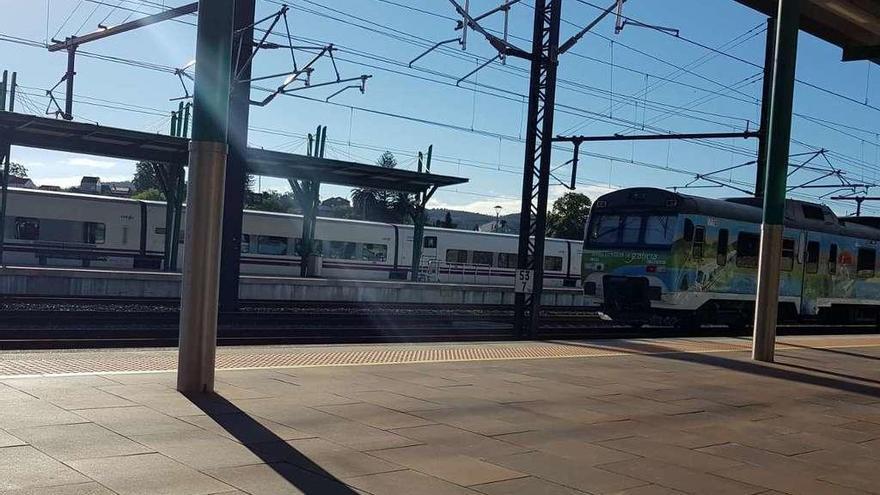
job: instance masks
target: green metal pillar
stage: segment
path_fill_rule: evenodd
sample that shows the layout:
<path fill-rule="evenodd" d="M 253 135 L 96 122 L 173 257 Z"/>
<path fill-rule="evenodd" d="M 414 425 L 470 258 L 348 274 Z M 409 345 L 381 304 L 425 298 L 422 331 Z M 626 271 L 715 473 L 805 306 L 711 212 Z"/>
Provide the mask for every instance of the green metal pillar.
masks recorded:
<path fill-rule="evenodd" d="M 756 360 L 770 362 L 774 360 L 782 246 L 785 212 L 785 202 L 792 115 L 796 60 L 801 0 L 779 0 L 773 62 L 773 75 L 767 139 L 767 170 L 758 272 L 758 284 L 755 311 L 753 349 L 752 357 Z"/>
<path fill-rule="evenodd" d="M 758 149 L 754 194 L 755 197 L 763 197 L 765 189 L 767 154 L 767 144 L 769 132 L 769 110 L 772 98 L 773 78 L 773 61 L 775 54 L 776 21 L 774 17 L 769 17 L 767 21 L 767 31 L 765 45 L 765 51 L 762 92 Z"/>
<path fill-rule="evenodd" d="M 429 191 L 425 191 L 417 194 L 415 210 L 412 216 L 414 226 L 412 251 L 410 273 L 410 280 L 416 282 L 418 279 L 421 263 L 421 259 L 423 246 L 424 229 L 427 219 L 425 213 L 427 203 L 436 190 L 436 186 Z M 430 173 L 433 145 L 429 145 L 424 163 L 425 173 Z M 420 151 L 418 163 L 418 172 L 421 173 L 423 169 L 423 156 Z"/>
<path fill-rule="evenodd" d="M 176 189 L 174 207 L 174 215 L 172 224 L 174 228 L 171 233 L 171 258 L 170 265 L 171 271 L 176 272 L 179 266 L 178 262 L 180 246 L 180 237 L 182 230 L 182 217 L 183 205 L 186 195 L 186 174 L 184 164 L 171 164 L 168 166 L 176 170 L 176 181 L 175 185 Z M 188 134 L 191 107 L 191 103 L 187 103 L 184 107 L 182 130 L 178 137 L 186 138 Z"/>
<path fill-rule="evenodd" d="M 11 163 L 11 145 L 8 143 L 0 143 L 0 158 L 3 164 L 2 178 L 0 184 L 0 213 L 0 266 L 4 265 L 3 260 L 5 241 L 5 229 L 9 179 Z M 7 72 L 4 70 L 3 75 L 2 83 L 0 83 L 0 91 L 2 91 L 2 98 L 0 98 L 0 111 L 6 111 L 7 108 L 6 103 L 8 93 L 8 112 L 14 112 L 14 107 L 16 87 L 16 71 L 11 74 L 11 84 L 7 92 Z"/>
<path fill-rule="evenodd" d="M 300 250 L 301 268 L 300 275 L 304 277 L 311 275 L 308 268 L 314 252 L 317 217 L 320 193 L 320 182 L 316 181 L 290 179 L 289 182 L 296 198 L 303 212 Z M 318 125 L 314 136 L 308 134 L 308 147 L 307 152 L 309 156 L 323 157 L 326 144 L 327 127 Z"/>
<path fill-rule="evenodd" d="M 195 77 L 193 96 L 193 126 L 189 160 L 188 203 L 186 223 L 184 263 L 181 288 L 180 333 L 177 390 L 186 393 L 212 392 L 214 384 L 218 310 L 219 275 L 226 161 L 228 152 L 227 139 L 231 77 L 234 0 L 199 0 Z"/>

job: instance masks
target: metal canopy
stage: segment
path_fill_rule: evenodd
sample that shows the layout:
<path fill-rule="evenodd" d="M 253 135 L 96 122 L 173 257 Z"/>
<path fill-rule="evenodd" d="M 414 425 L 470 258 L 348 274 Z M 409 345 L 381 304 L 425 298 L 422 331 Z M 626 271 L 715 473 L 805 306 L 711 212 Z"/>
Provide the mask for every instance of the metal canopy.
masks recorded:
<path fill-rule="evenodd" d="M 800 29 L 842 48 L 844 61 L 871 60 L 875 63 L 880 63 L 880 0 L 803 0 L 800 23 Z M 779 0 L 736 0 L 740 3 L 770 16 L 776 15 Z"/>
<path fill-rule="evenodd" d="M 183 164 L 188 162 L 188 139 L 97 125 L 8 112 L 0 112 L 0 141 L 12 145 L 141 161 L 152 161 Z M 250 173 L 274 177 L 313 180 L 329 184 L 353 187 L 364 187 L 413 193 L 421 192 L 431 188 L 465 183 L 469 179 L 387 168 L 359 163 L 249 148 L 247 152 L 247 168 Z"/>
<path fill-rule="evenodd" d="M 249 148 L 247 155 L 248 170 L 254 174 L 282 178 L 294 178 L 318 181 L 322 183 L 353 187 L 365 187 L 413 193 L 421 192 L 431 188 L 466 183 L 468 179 L 449 176 L 421 173 L 405 170 L 395 169 L 338 160 L 285 153 L 273 151 Z"/>
<path fill-rule="evenodd" d="M 175 163 L 186 163 L 188 156 L 187 139 L 129 130 L 9 112 L 0 112 L 0 140 L 12 145 L 133 160 L 142 160 Z"/>

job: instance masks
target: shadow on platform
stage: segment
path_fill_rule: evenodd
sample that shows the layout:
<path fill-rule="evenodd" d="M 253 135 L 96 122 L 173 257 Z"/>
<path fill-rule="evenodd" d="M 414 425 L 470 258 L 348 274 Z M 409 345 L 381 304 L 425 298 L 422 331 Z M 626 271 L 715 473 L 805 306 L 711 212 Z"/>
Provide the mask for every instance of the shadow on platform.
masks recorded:
<path fill-rule="evenodd" d="M 248 414 L 220 395 L 213 394 L 188 394 L 187 398 L 195 405 L 264 462 L 270 468 L 294 487 L 306 495 L 358 495 L 358 493 L 257 421 Z M 255 438 L 266 438 L 268 442 L 261 441 L 259 445 L 272 445 L 271 449 L 255 448 L 249 440 Z"/>
<path fill-rule="evenodd" d="M 629 342 L 618 345 L 608 341 L 597 344 L 550 340 L 549 343 L 600 350 L 624 352 L 636 355 L 707 365 L 738 372 L 808 384 L 848 392 L 860 394 L 871 397 L 880 398 L 880 387 L 849 381 L 850 380 L 880 384 L 880 381 L 841 373 L 782 362 L 765 363 L 727 358 L 717 354 L 688 352 L 654 343 L 642 342 Z M 829 349 L 818 349 L 807 346 L 794 346 L 809 350 L 824 351 Z M 797 368 L 811 373 L 806 373 L 785 368 Z M 819 376 L 812 373 L 819 373 L 832 376 Z M 879 358 L 873 356 L 857 355 L 861 357 Z"/>

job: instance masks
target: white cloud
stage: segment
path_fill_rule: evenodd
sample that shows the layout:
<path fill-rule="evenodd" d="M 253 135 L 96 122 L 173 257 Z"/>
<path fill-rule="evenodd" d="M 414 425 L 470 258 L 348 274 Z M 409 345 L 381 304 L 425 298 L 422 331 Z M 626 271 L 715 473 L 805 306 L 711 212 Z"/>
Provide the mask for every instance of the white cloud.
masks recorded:
<path fill-rule="evenodd" d="M 70 158 L 65 162 L 69 165 L 93 168 L 104 169 L 110 169 L 115 167 L 116 163 L 111 161 L 92 159 L 94 158 L 86 158 L 78 157 L 76 158 Z"/>
<path fill-rule="evenodd" d="M 49 185 L 58 186 L 64 188 L 68 187 L 79 186 L 82 179 L 82 175 L 78 175 L 74 176 L 58 177 L 36 178 L 31 178 L 37 185 Z M 130 180 L 131 176 L 108 176 L 100 178 L 102 182 L 113 182 Z"/>
<path fill-rule="evenodd" d="M 494 199 L 490 198 L 480 199 L 469 202 L 449 200 L 453 198 L 466 198 L 465 194 L 457 194 L 453 191 L 449 191 L 445 200 L 437 198 L 431 200 L 428 206 L 432 208 L 441 208 L 466 211 L 491 215 L 495 215 L 495 205 L 502 207 L 501 215 L 506 215 L 520 212 L 522 202 L 518 199 L 509 199 L 509 195 L 505 195 L 505 198 Z M 592 200 L 616 189 L 611 187 L 592 185 L 590 186 L 580 186 L 574 191 L 586 195 Z M 559 184 L 550 186 L 548 193 L 548 208 L 552 207 L 553 202 L 569 190 Z M 444 191 L 441 189 L 438 193 Z"/>

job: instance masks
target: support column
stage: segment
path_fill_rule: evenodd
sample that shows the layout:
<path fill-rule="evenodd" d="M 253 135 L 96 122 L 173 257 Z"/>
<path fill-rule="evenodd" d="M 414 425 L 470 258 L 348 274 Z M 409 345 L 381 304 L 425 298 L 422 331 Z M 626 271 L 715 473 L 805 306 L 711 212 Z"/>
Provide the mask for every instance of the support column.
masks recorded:
<path fill-rule="evenodd" d="M 11 146 L 7 143 L 0 143 L 0 161 L 3 165 L 2 176 L 0 180 L 0 209 L 0 266 L 4 266 L 3 257 L 4 256 L 6 215 L 8 194 L 8 186 L 11 163 Z M 17 73 L 13 72 L 11 76 L 11 83 L 8 92 L 6 88 L 7 80 L 7 72 L 4 70 L 3 75 L 2 86 L 3 96 L 0 100 L 0 111 L 6 111 L 6 98 L 8 93 L 8 112 L 14 112 L 14 108 L 16 88 L 16 79 Z"/>
<path fill-rule="evenodd" d="M 769 110 L 769 124 L 767 140 L 767 170 L 759 261 L 752 358 L 756 360 L 770 362 L 774 360 L 778 306 L 782 239 L 784 226 L 786 185 L 790 142 L 793 98 L 801 0 L 779 0 L 773 62 L 772 95 Z"/>
<path fill-rule="evenodd" d="M 218 292 L 225 171 L 226 167 L 230 80 L 230 66 L 233 31 L 233 0 L 200 0 L 199 5 L 194 92 L 192 141 L 190 147 L 188 193 L 188 205 L 186 216 L 185 250 L 182 283 L 178 377 L 177 390 L 187 393 L 212 392 L 214 383 L 217 325 Z"/>
<path fill-rule="evenodd" d="M 234 72 L 230 103 L 230 114 L 235 118 L 230 122 L 229 135 L 230 153 L 227 164 L 225 183 L 225 202 L 223 214 L 224 233 L 221 257 L 220 290 L 220 311 L 238 311 L 241 245 L 243 218 L 247 180 L 246 157 L 250 102 L 250 82 L 236 82 L 249 80 L 251 76 L 251 66 L 248 62 L 253 49 L 253 26 L 255 15 L 255 0 L 235 0 L 234 29 L 236 33 L 231 61 Z"/>
<path fill-rule="evenodd" d="M 763 197 L 765 189 L 767 154 L 767 145 L 769 125 L 769 109 L 772 97 L 773 65 L 775 50 L 776 23 L 774 17 L 769 17 L 767 21 L 767 32 L 766 36 L 762 96 L 759 128 L 758 149 L 754 193 L 755 197 Z"/>
<path fill-rule="evenodd" d="M 548 197 L 557 70 L 561 11 L 561 0 L 535 0 L 535 11 L 526 138 L 517 268 L 522 273 L 530 274 L 532 281 L 532 293 L 517 292 L 515 298 L 515 327 L 518 338 L 535 338 L 540 326 L 540 303 L 543 286 L 543 269 L 546 216 Z"/>

